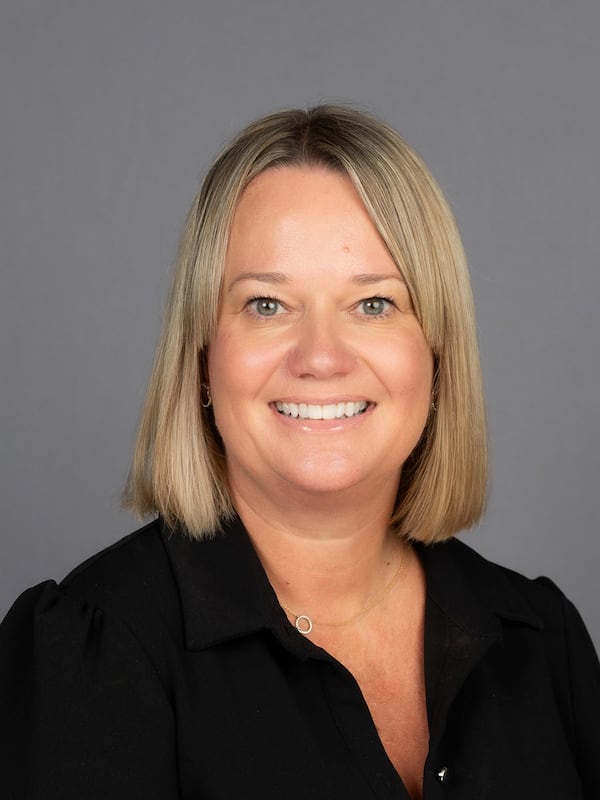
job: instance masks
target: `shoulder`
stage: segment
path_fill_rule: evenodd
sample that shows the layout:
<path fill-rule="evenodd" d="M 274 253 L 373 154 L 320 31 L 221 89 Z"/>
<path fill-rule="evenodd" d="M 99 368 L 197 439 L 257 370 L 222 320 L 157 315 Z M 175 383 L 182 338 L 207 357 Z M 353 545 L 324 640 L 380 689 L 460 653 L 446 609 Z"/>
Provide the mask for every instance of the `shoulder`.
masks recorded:
<path fill-rule="evenodd" d="M 126 616 L 139 608 L 154 609 L 159 606 L 166 611 L 172 603 L 177 603 L 177 592 L 164 546 L 161 520 L 157 519 L 125 537 L 86 560 L 67 575 L 59 584 L 59 590 L 71 598 L 84 601 Z"/>
<path fill-rule="evenodd" d="M 165 548 L 163 523 L 157 519 L 88 559 L 72 571 L 58 586 L 58 592 L 81 608 L 93 609 L 105 619 L 119 626 L 137 641 L 161 674 L 166 672 L 165 655 L 172 645 L 180 644 L 182 627 L 179 593 Z"/>
<path fill-rule="evenodd" d="M 16 601 L 0 627 L 0 640 L 5 664 L 9 660 L 25 663 L 33 657 L 57 660 L 77 657 L 82 663 L 95 664 L 119 653 L 128 653 L 130 661 L 149 660 L 158 674 L 165 675 L 165 654 L 181 640 L 181 614 L 178 593 L 164 546 L 161 522 L 157 519 L 86 560 L 59 583 L 50 579 L 24 592 Z"/>
<path fill-rule="evenodd" d="M 160 525 L 153 523 L 86 561 L 59 584 L 50 580 L 26 591 L 19 597 L 0 626 L 0 718 L 10 721 L 11 737 L 0 757 L 10 796 L 19 796 L 25 775 L 41 787 L 39 796 L 50 797 L 116 796 L 145 797 L 172 796 L 174 723 L 172 704 L 173 686 L 169 665 L 172 660 L 179 628 L 176 587 L 169 575 L 168 560 L 162 552 Z M 31 748 L 32 732 L 43 747 Z M 110 769 L 105 755 L 110 752 Z"/>
<path fill-rule="evenodd" d="M 522 623 L 530 627 L 544 632 L 547 636 L 558 635 L 564 637 L 568 630 L 583 630 L 583 624 L 575 607 L 551 579 L 543 576 L 532 579 L 514 570 L 490 561 L 463 542 L 455 538 L 446 542 L 422 549 L 430 590 L 434 596 L 442 598 L 442 602 L 451 607 L 465 608 L 469 606 L 476 606 L 498 617 L 505 623 Z"/>
<path fill-rule="evenodd" d="M 476 589 L 491 603 L 512 598 L 515 593 L 519 595 L 538 612 L 543 614 L 547 611 L 554 612 L 566 597 L 552 580 L 544 576 L 531 578 L 513 569 L 491 561 L 461 540 L 453 539 L 448 544 L 449 555 Z"/>
<path fill-rule="evenodd" d="M 592 641 L 576 608 L 558 587 L 547 577 L 531 579 L 513 570 L 489 561 L 459 540 L 454 539 L 437 545 L 420 548 L 427 580 L 428 599 L 456 629 L 497 642 L 502 648 L 489 651 L 494 655 L 512 653 L 515 662 L 522 671 L 527 663 L 537 673 L 544 667 L 561 697 L 564 708 L 575 704 L 584 709 L 591 698 L 600 715 L 600 666 Z M 573 686 L 585 688 L 586 700 L 577 702 Z"/>
<path fill-rule="evenodd" d="M 519 672 L 519 681 L 530 675 L 529 689 L 531 697 L 535 686 L 551 686 L 551 693 L 545 694 L 546 714 L 550 708 L 550 697 L 558 710 L 569 739 L 576 753 L 581 775 L 586 787 L 595 786 L 588 796 L 597 796 L 596 764 L 598 739 L 597 722 L 600 717 L 600 663 L 590 636 L 575 606 L 548 577 L 530 579 L 515 571 L 489 561 L 457 539 L 449 542 L 442 558 L 456 581 L 462 581 L 487 613 L 499 620 L 502 661 L 511 665 L 511 682 Z"/>

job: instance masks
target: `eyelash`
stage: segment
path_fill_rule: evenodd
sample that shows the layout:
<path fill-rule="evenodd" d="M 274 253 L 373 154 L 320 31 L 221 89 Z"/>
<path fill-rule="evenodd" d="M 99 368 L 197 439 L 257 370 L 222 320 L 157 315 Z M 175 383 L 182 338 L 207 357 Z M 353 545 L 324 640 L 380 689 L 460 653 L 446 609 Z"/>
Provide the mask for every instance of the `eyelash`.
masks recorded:
<path fill-rule="evenodd" d="M 397 306 L 393 298 L 377 295 L 375 296 L 371 296 L 359 301 L 358 306 L 371 301 L 383 301 L 389 305 L 392 309 L 396 309 Z M 390 310 L 389 308 L 385 308 L 381 313 L 375 314 L 365 314 L 364 316 L 370 317 L 375 319 L 379 319 L 383 318 L 387 316 Z"/>
<path fill-rule="evenodd" d="M 275 297 L 263 295 L 255 295 L 248 298 L 246 302 L 245 307 L 251 314 L 262 319 L 267 319 L 271 316 L 278 316 L 277 311 L 271 315 L 259 314 L 253 306 L 257 301 L 264 301 L 275 304 L 279 307 L 285 307 L 283 303 Z M 365 298 L 361 300 L 356 304 L 356 309 L 363 304 L 372 301 L 383 301 L 396 310 L 397 306 L 393 298 L 377 295 Z M 376 314 L 364 314 L 365 317 L 370 317 L 374 319 L 381 319 L 387 316 L 389 312 L 388 307 L 380 313 Z"/>
<path fill-rule="evenodd" d="M 256 317 L 264 319 L 270 316 L 277 316 L 277 312 L 272 315 L 260 315 L 253 306 L 257 301 L 264 301 L 276 304 L 278 306 L 283 306 L 280 300 L 274 297 L 262 295 L 256 295 L 248 298 L 245 305 L 247 310 Z"/>

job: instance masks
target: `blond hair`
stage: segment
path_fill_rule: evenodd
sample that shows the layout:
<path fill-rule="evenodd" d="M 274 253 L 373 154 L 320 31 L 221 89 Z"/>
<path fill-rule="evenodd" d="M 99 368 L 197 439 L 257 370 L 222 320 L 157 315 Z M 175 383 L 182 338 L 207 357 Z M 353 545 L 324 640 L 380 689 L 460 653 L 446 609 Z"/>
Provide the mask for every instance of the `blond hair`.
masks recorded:
<path fill-rule="evenodd" d="M 263 117 L 246 128 L 226 147 L 209 171 L 189 213 L 182 238 L 152 375 L 141 417 L 134 457 L 124 497 L 125 505 L 143 516 L 158 512 L 169 525 L 180 524 L 191 536 L 211 535 L 233 511 L 227 487 L 224 450 L 210 411 L 202 406 L 202 383 L 207 383 L 206 350 L 216 329 L 222 276 L 232 218 L 243 189 L 264 170 L 285 166 L 322 166 L 349 177 L 407 283 L 415 311 L 435 359 L 434 385 L 435 410 L 431 413 L 421 439 L 404 466 L 392 521 L 399 534 L 421 541 L 442 540 L 479 521 L 485 503 L 487 464 L 485 417 L 472 295 L 461 240 L 450 208 L 422 160 L 394 130 L 368 114 L 346 106 L 321 105 L 308 110 L 285 110 Z"/>

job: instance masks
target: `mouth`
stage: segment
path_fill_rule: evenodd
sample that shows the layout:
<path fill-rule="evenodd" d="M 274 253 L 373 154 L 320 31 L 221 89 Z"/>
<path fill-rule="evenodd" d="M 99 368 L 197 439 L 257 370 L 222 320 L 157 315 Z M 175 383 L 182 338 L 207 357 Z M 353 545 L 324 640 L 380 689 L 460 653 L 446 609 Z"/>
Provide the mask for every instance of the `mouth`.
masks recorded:
<path fill-rule="evenodd" d="M 278 401 L 274 403 L 276 410 L 281 414 L 288 417 L 304 419 L 319 420 L 330 420 L 350 418 L 358 416 L 364 413 L 369 407 L 369 402 L 365 400 L 358 401 L 342 402 L 330 404 L 314 404 L 287 402 Z"/>

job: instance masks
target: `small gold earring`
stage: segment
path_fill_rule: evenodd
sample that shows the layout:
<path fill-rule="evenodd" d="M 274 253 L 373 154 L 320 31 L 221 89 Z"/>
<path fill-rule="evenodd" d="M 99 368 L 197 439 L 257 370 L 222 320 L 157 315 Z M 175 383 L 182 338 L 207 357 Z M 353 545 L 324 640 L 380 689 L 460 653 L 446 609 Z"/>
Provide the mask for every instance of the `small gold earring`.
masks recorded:
<path fill-rule="evenodd" d="M 431 405 L 430 407 L 432 412 L 436 412 L 437 410 L 436 398 L 437 396 L 437 391 L 435 388 L 432 392 L 431 397 Z"/>
<path fill-rule="evenodd" d="M 212 404 L 212 399 L 209 384 L 205 383 L 201 383 L 201 391 L 200 396 L 202 408 L 209 408 Z"/>

